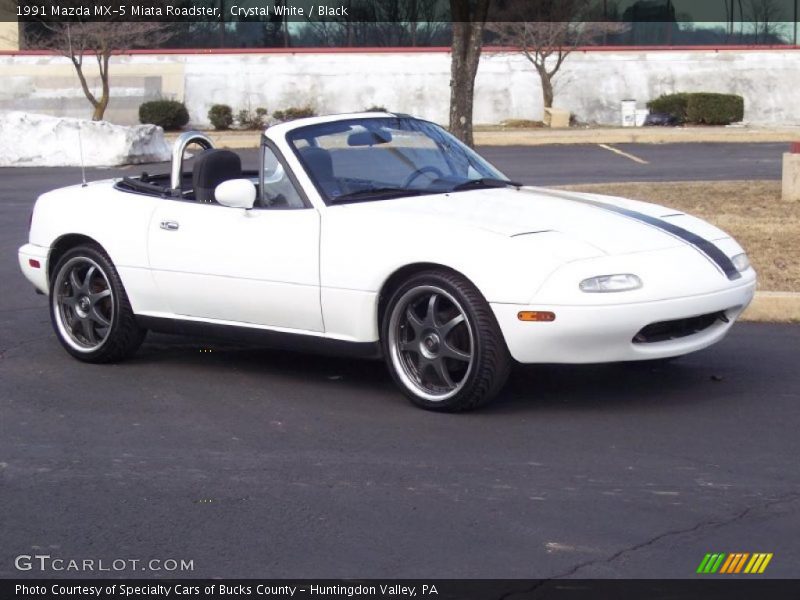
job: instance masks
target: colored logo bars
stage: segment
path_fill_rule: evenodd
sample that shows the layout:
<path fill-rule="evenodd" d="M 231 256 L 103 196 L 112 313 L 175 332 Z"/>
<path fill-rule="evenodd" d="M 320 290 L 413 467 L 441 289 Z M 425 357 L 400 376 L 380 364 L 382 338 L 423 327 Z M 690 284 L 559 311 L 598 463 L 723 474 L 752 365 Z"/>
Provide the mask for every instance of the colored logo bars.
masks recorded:
<path fill-rule="evenodd" d="M 749 574 L 757 574 L 764 573 L 767 566 L 773 557 L 773 553 L 732 553 L 728 554 L 724 553 L 707 553 L 698 567 L 695 573 L 702 574 L 736 574 L 740 573 Z"/>

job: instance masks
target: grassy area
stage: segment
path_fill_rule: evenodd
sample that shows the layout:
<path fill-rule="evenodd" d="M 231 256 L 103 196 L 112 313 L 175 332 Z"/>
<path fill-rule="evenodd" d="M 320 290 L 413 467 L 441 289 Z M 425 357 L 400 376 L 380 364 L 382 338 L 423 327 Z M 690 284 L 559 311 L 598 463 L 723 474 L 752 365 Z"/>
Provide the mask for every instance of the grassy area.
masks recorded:
<path fill-rule="evenodd" d="M 501 129 L 536 129 L 545 127 L 544 123 L 541 121 L 522 119 L 511 119 L 500 122 Z"/>
<path fill-rule="evenodd" d="M 661 204 L 705 219 L 729 233 L 745 248 L 759 276 L 759 290 L 800 292 L 800 203 L 781 201 L 780 181 L 727 181 L 720 182 L 623 183 L 565 186 L 565 189 L 628 197 Z"/>
<path fill-rule="evenodd" d="M 627 128 L 607 126 L 577 127 L 558 129 L 543 127 L 540 121 L 513 120 L 498 124 L 487 124 L 474 126 L 476 146 L 537 146 L 555 144 L 681 143 L 702 142 L 744 143 L 767 142 L 791 142 L 800 139 L 800 127 L 767 128 L 731 127 L 653 127 Z M 258 132 L 250 130 L 231 130 L 227 131 L 205 131 L 217 147 L 238 149 L 258 147 L 260 138 Z M 175 141 L 180 132 L 167 132 L 165 136 L 169 144 Z"/>

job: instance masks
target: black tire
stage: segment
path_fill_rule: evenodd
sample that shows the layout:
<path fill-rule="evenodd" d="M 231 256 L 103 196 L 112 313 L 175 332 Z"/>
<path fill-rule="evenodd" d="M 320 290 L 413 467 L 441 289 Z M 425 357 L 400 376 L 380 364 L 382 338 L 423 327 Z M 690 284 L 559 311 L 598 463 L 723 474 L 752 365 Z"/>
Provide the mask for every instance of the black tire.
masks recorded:
<path fill-rule="evenodd" d="M 145 338 L 146 331 L 137 324 L 128 298 L 118 274 L 110 259 L 98 245 L 83 245 L 68 250 L 58 261 L 52 272 L 50 287 L 50 312 L 52 325 L 61 344 L 73 357 L 87 363 L 107 363 L 120 361 L 134 354 Z"/>
<path fill-rule="evenodd" d="M 471 410 L 489 401 L 501 390 L 509 375 L 512 361 L 498 324 L 488 304 L 476 287 L 459 274 L 442 268 L 414 274 L 392 293 L 382 317 L 381 340 L 384 356 L 394 381 L 416 406 L 429 410 L 451 412 Z"/>

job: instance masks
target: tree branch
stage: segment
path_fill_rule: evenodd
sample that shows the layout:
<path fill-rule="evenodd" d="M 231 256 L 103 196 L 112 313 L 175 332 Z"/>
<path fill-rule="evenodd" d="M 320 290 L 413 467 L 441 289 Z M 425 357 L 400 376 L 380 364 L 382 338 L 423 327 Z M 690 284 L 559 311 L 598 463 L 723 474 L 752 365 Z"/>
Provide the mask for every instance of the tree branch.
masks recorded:
<path fill-rule="evenodd" d="M 172 23 L 137 22 L 131 23 L 114 21 L 110 22 L 92 22 L 60 23 L 40 22 L 42 33 L 29 41 L 29 48 L 49 50 L 68 58 L 72 63 L 84 94 L 93 108 L 93 119 L 98 120 L 102 119 L 110 98 L 110 58 L 113 53 L 137 47 L 159 45 L 172 36 Z M 101 83 L 100 95 L 90 89 L 84 69 L 84 58 L 88 54 L 96 58 Z"/>

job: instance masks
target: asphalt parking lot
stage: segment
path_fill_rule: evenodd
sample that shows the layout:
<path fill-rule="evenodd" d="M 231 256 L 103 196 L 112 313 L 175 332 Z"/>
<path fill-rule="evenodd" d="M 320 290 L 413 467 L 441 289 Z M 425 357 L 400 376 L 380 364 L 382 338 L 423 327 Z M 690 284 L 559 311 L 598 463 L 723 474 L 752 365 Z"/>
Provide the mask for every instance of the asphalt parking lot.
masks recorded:
<path fill-rule="evenodd" d="M 617 144 L 605 147 L 598 145 L 559 145 L 534 147 L 502 146 L 479 148 L 481 153 L 513 179 L 532 185 L 562 185 L 582 183 L 598 183 L 628 181 L 685 181 L 771 179 L 781 179 L 782 157 L 789 145 L 778 143 L 739 144 L 721 143 L 682 143 L 678 144 Z"/>
<path fill-rule="evenodd" d="M 682 143 L 678 144 L 618 144 L 605 148 L 599 145 L 493 146 L 478 148 L 479 152 L 508 176 L 527 185 L 547 186 L 628 181 L 679 181 L 781 179 L 782 154 L 787 151 L 788 145 L 781 143 Z M 67 184 L 80 183 L 80 168 L 42 168 L 10 169 L 0 169 L 4 179 L 0 184 L 0 193 L 7 194 L 6 190 L 19 191 L 24 198 Z M 144 170 L 151 174 L 169 172 L 166 163 L 152 165 L 133 165 L 116 169 L 87 169 L 87 180 L 137 175 Z M 258 151 L 254 149 L 235 150 L 242 156 L 244 169 L 256 169 L 258 165 Z"/>
<path fill-rule="evenodd" d="M 800 560 L 800 473 L 798 469 L 800 410 L 800 326 L 739 323 L 719 346 L 665 365 L 543 366 L 517 368 L 500 400 L 480 412 L 443 416 L 415 409 L 396 391 L 382 364 L 208 343 L 197 339 L 151 336 L 134 359 L 119 365 L 89 366 L 69 358 L 52 335 L 44 297 L 35 295 L 17 270 L 15 249 L 25 241 L 29 213 L 36 193 L 76 180 L 76 169 L 0 169 L 0 273 L 4 300 L 0 316 L 0 578 L 77 574 L 15 571 L 16 555 L 42 553 L 64 558 L 193 559 L 194 570 L 179 576 L 214 577 L 691 577 L 706 552 L 771 552 L 775 555 L 764 577 L 798 577 Z M 627 172 L 647 166 L 606 150 L 588 147 L 492 149 L 485 154 L 509 175 L 548 184 L 636 179 Z M 784 145 L 757 144 L 711 153 L 708 148 L 635 147 L 624 150 L 653 164 L 684 163 L 686 174 L 700 179 L 773 178 Z M 169 577 L 176 573 L 121 572 L 142 577 Z M 92 171 L 92 179 L 123 171 Z"/>

